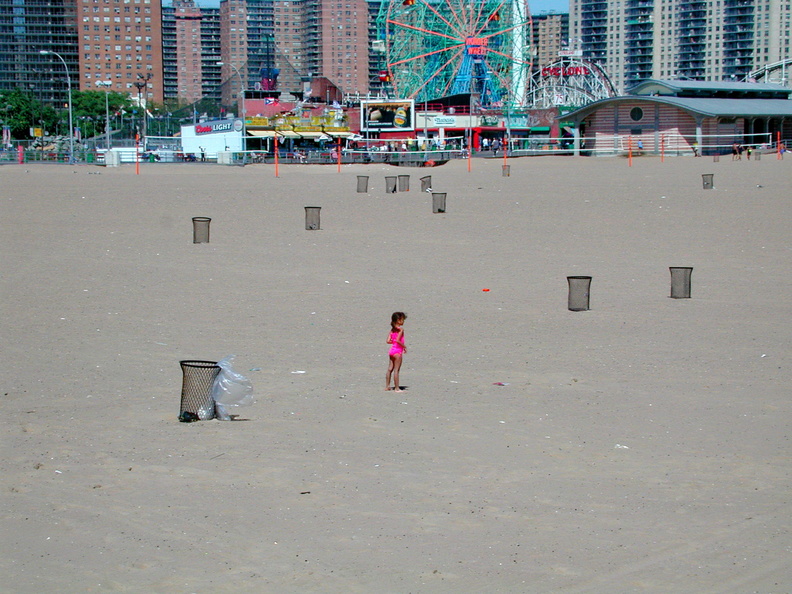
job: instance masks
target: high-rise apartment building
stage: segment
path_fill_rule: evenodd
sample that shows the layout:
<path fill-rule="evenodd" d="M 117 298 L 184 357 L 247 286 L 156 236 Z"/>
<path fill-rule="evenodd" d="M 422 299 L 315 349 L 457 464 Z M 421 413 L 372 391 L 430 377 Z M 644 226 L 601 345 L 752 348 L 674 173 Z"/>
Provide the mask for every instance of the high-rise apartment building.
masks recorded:
<path fill-rule="evenodd" d="M 600 64 L 607 72 L 618 89 L 623 91 L 639 81 L 650 78 L 664 79 L 685 78 L 700 80 L 741 80 L 758 68 L 790 57 L 790 4 L 787 0 L 570 0 L 570 20 L 571 38 L 580 40 L 583 56 Z"/>
<path fill-rule="evenodd" d="M 274 11 L 275 26 L 274 31 L 274 40 L 276 51 L 276 66 L 280 71 L 278 88 L 285 92 L 302 92 L 304 81 L 308 76 L 305 66 L 303 35 L 305 27 L 305 14 L 304 10 L 305 0 L 276 0 Z"/>
<path fill-rule="evenodd" d="M 68 97 L 67 73 L 62 62 L 54 55 L 41 55 L 42 50 L 58 53 L 67 65 L 73 88 L 79 89 L 79 67 L 74 3 L 55 0 L 0 0 L 0 89 L 22 89 L 33 94 L 37 100 L 61 107 Z"/>
<path fill-rule="evenodd" d="M 305 11 L 303 37 L 306 69 L 312 77 L 325 77 L 344 94 L 368 93 L 369 86 L 369 8 L 366 0 L 304 0 Z"/>
<path fill-rule="evenodd" d="M 535 71 L 559 59 L 559 52 L 569 49 L 569 13 L 561 14 L 547 14 L 533 15 L 533 46 L 537 51 L 533 66 Z"/>
<path fill-rule="evenodd" d="M 162 59 L 162 9 L 160 0 L 71 0 L 76 2 L 77 44 L 79 68 L 79 90 L 93 90 L 95 81 L 112 81 L 114 91 L 139 95 L 144 102 L 163 102 Z"/>
<path fill-rule="evenodd" d="M 164 99 L 177 100 L 182 103 L 191 103 L 204 98 L 220 99 L 221 75 L 221 66 L 217 64 L 221 59 L 219 8 L 202 8 L 193 0 L 174 0 L 171 6 L 163 6 L 163 65 Z"/>
<path fill-rule="evenodd" d="M 236 103 L 241 97 L 241 90 L 249 88 L 250 80 L 248 65 L 247 0 L 223 0 L 220 4 L 220 26 L 222 73 L 223 80 L 229 83 L 223 86 L 222 101 L 226 104 Z"/>

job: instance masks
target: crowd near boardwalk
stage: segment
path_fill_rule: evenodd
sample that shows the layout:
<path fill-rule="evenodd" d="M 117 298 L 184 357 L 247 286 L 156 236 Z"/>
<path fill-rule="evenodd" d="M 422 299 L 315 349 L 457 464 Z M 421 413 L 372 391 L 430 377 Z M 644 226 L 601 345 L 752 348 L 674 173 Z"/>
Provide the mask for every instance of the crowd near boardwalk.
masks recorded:
<path fill-rule="evenodd" d="M 510 176 L 502 176 L 502 159 L 452 160 L 429 171 L 377 163 L 337 166 L 291 164 L 236 167 L 158 162 L 112 167 L 25 164 L 1 166 L 3 218 L 1 278 L 5 366 L 0 431 L 3 436 L 0 561 L 4 586 L 11 591 L 282 592 L 777 592 L 789 582 L 791 430 L 788 408 L 792 347 L 790 340 L 789 162 L 766 152 L 760 160 L 643 156 L 636 159 L 555 157 L 509 159 Z M 256 402 L 232 422 L 179 423 L 181 361 L 218 361 L 233 353 L 235 368 L 252 382 Z M 385 324 L 394 310 L 409 313 L 409 356 L 401 392 L 381 388 L 390 357 Z M 569 309 L 568 277 L 592 277 L 586 308 Z M 688 298 L 671 298 L 669 268 L 692 269 Z M 386 193 L 385 176 L 412 174 L 410 191 Z M 211 239 L 194 244 L 193 220 L 211 219 Z M 321 207 L 321 226 L 305 228 L 305 206 Z M 444 212 L 432 212 L 433 192 L 447 195 Z M 431 192 L 419 191 L 418 177 L 431 173 Z M 369 176 L 366 192 L 356 192 L 357 176 Z M 715 176 L 712 189 L 702 188 L 703 174 Z"/>

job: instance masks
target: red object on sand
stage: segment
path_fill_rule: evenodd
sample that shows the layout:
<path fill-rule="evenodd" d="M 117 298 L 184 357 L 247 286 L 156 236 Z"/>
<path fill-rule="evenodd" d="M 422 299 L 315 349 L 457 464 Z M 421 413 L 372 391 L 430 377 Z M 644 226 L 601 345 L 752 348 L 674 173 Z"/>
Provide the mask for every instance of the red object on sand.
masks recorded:
<path fill-rule="evenodd" d="M 491 290 L 487 288 L 485 288 L 481 290 L 484 292 L 488 292 Z"/>

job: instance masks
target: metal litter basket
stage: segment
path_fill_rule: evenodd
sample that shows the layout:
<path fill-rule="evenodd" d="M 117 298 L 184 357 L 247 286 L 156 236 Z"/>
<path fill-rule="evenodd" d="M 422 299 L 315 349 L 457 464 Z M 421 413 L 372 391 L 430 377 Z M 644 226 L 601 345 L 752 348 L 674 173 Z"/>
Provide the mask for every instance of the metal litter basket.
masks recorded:
<path fill-rule="evenodd" d="M 209 243 L 211 218 L 207 217 L 192 217 L 193 227 L 193 243 Z"/>
<path fill-rule="evenodd" d="M 410 177 L 409 175 L 398 175 L 398 192 L 405 192 L 409 191 L 409 187 Z"/>
<path fill-rule="evenodd" d="M 670 297 L 678 299 L 690 298 L 691 294 L 691 276 L 693 268 L 691 267 L 670 267 L 671 281 L 671 290 Z"/>
<path fill-rule="evenodd" d="M 211 392 L 214 381 L 221 369 L 216 362 L 196 360 L 182 360 L 180 364 L 183 375 L 180 408 L 180 418 L 185 413 L 191 413 L 197 416 L 199 420 L 210 420 L 215 418 L 215 405 Z"/>
<path fill-rule="evenodd" d="M 368 189 L 368 184 L 369 176 L 358 175 L 357 178 L 357 193 L 367 193 Z"/>
<path fill-rule="evenodd" d="M 432 193 L 432 201 L 433 213 L 446 213 L 446 193 Z"/>
<path fill-rule="evenodd" d="M 320 215 L 321 207 L 309 206 L 305 206 L 305 230 L 320 230 Z"/>
<path fill-rule="evenodd" d="M 386 186 L 386 193 L 397 193 L 397 176 L 385 176 Z"/>
<path fill-rule="evenodd" d="M 589 311 L 590 287 L 592 276 L 567 276 L 569 289 L 568 300 L 568 309 L 571 311 Z"/>

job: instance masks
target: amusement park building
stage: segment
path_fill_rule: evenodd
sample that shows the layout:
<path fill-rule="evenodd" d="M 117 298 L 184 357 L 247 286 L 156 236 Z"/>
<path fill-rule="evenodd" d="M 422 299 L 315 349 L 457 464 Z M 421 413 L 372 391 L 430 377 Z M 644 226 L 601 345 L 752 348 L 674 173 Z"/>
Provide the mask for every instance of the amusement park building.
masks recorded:
<path fill-rule="evenodd" d="M 693 154 L 695 149 L 704 154 L 720 154 L 730 152 L 733 143 L 756 146 L 774 146 L 779 139 L 788 143 L 792 138 L 792 90 L 775 84 L 647 80 L 631 89 L 631 94 L 597 101 L 565 115 L 564 119 L 575 124 L 577 131 L 575 138 L 576 152 L 583 148 L 588 154 L 605 155 L 640 149 L 650 153 Z"/>
<path fill-rule="evenodd" d="M 570 0 L 570 29 L 585 58 L 598 63 L 605 69 L 620 92 L 641 80 L 654 79 L 726 80 L 741 81 L 763 66 L 791 58 L 790 0 Z"/>

